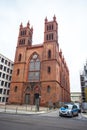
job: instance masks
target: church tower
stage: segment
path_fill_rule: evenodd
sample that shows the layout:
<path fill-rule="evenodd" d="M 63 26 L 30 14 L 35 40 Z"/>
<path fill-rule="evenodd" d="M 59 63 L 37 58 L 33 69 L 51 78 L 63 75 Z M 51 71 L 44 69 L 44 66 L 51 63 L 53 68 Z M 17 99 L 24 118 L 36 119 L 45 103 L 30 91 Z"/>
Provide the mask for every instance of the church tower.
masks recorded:
<path fill-rule="evenodd" d="M 46 16 L 45 22 L 45 26 L 44 31 L 45 29 L 44 36 L 44 43 L 49 42 L 57 42 L 58 44 L 58 24 L 57 24 L 55 15 L 54 14 L 53 21 L 48 22 L 48 20 Z"/>
<path fill-rule="evenodd" d="M 26 27 L 23 27 L 22 23 L 21 23 L 19 31 L 18 43 L 17 46 L 31 46 L 32 44 L 32 40 L 33 28 L 30 28 L 30 26 L 29 22 L 28 22 Z"/>
<path fill-rule="evenodd" d="M 27 48 L 32 46 L 32 40 L 33 30 L 32 26 L 30 29 L 30 26 L 29 21 L 26 26 L 27 27 L 23 27 L 22 22 L 19 29 L 19 33 L 17 45 L 16 50 L 14 62 L 14 67 L 13 71 L 11 84 L 10 91 L 10 97 L 12 98 L 9 98 L 9 102 L 14 103 L 22 103 L 23 101 L 23 95 L 24 83 L 26 79 L 25 78 L 25 74 L 26 60 L 26 56 Z"/>
<path fill-rule="evenodd" d="M 45 60 L 56 59 L 56 57 L 58 61 L 59 46 L 58 41 L 58 23 L 57 23 L 55 15 L 54 16 L 52 21 L 48 21 L 47 17 L 45 18 L 44 29 L 44 50 L 43 59 Z M 47 58 L 50 57 L 52 58 Z"/>
<path fill-rule="evenodd" d="M 58 26 L 55 15 L 54 16 L 52 21 L 48 21 L 47 17 L 45 20 L 44 27 L 44 36 L 43 51 L 43 55 L 42 62 L 43 64 L 41 66 L 41 74 L 42 88 L 47 88 L 48 91 L 50 91 L 46 96 L 42 97 L 43 103 L 44 105 L 44 102 L 47 102 L 51 100 L 55 102 L 56 102 L 56 95 L 57 94 L 53 95 L 54 92 L 52 91 L 56 90 L 57 93 L 58 91 L 59 85 L 58 81 L 59 83 L 59 68 L 60 70 L 59 63 L 59 51 L 58 36 Z M 44 90 L 42 93 L 45 93 Z M 45 94 L 41 94 L 43 95 Z"/>

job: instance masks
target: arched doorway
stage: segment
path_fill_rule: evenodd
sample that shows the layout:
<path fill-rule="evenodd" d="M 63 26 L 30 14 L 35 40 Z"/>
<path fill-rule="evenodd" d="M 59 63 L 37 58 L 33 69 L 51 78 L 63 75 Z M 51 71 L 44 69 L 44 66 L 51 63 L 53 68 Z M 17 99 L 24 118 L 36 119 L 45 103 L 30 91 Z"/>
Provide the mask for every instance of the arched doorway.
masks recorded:
<path fill-rule="evenodd" d="M 31 104 L 31 92 L 30 94 L 31 89 L 29 85 L 28 87 L 28 83 L 25 83 L 24 98 L 24 104 L 29 104 L 27 105 Z"/>
<path fill-rule="evenodd" d="M 39 105 L 40 99 L 39 101 L 40 96 L 40 92 L 41 94 L 40 89 L 40 83 L 34 82 L 28 82 L 25 84 L 24 97 L 24 104 L 36 105 L 36 103 L 37 101 Z"/>
<path fill-rule="evenodd" d="M 27 94 L 26 92 L 25 97 L 25 104 L 30 104 L 30 94 Z"/>

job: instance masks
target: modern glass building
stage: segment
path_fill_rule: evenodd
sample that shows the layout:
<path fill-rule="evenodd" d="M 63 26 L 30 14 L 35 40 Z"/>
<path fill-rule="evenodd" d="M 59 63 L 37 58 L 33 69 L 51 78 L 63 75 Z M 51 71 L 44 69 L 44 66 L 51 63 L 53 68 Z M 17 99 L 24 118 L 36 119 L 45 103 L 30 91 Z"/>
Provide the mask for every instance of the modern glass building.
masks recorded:
<path fill-rule="evenodd" d="M 6 104 L 4 103 L 8 102 L 9 92 L 10 88 L 10 84 L 12 75 L 13 66 L 13 62 L 12 61 L 1 54 L 0 55 L 0 104 Z"/>

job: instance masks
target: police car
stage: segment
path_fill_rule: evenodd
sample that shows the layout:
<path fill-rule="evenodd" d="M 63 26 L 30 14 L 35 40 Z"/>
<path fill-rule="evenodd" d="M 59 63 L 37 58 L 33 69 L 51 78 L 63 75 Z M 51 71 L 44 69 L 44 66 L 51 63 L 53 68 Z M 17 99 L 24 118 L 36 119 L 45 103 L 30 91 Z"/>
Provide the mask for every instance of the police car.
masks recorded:
<path fill-rule="evenodd" d="M 59 110 L 59 116 L 68 116 L 69 117 L 78 116 L 78 112 L 79 114 L 77 106 L 74 104 L 64 104 L 64 106 L 62 106 Z"/>

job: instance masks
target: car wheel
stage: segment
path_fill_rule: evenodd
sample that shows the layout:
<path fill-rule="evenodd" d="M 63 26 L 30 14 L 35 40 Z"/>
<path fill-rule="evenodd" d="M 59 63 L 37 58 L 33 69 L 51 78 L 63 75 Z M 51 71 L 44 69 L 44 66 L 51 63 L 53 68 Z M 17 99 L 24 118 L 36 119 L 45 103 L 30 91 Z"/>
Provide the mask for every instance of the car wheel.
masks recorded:
<path fill-rule="evenodd" d="M 75 116 L 78 116 L 78 112 L 77 115 Z"/>
<path fill-rule="evenodd" d="M 59 114 L 60 117 L 63 115 Z"/>

